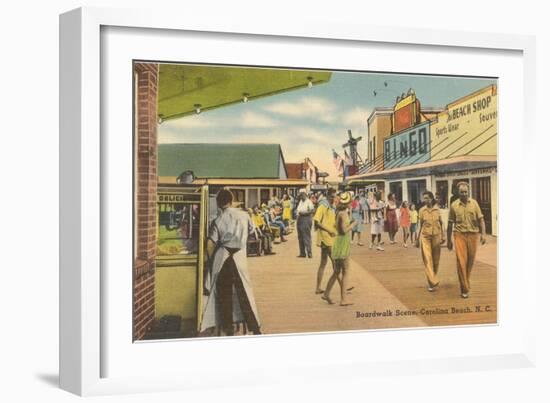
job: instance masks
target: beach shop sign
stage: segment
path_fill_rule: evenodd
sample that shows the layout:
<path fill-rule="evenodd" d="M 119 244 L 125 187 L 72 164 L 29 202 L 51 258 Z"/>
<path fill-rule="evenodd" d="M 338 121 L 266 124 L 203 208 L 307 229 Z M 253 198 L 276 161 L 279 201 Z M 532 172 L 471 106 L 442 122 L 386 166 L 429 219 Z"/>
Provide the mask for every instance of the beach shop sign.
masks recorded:
<path fill-rule="evenodd" d="M 497 151 L 498 101 L 496 85 L 491 85 L 464 97 L 448 105 L 446 110 L 438 115 L 437 120 L 431 125 L 431 131 L 433 136 L 431 160 L 439 160 L 464 155 L 496 156 Z"/>

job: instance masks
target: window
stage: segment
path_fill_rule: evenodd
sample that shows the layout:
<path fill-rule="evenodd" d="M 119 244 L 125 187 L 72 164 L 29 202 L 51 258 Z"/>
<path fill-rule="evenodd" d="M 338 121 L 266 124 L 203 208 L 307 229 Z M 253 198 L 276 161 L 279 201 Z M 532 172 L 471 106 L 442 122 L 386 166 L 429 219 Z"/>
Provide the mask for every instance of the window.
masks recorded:
<path fill-rule="evenodd" d="M 258 189 L 256 188 L 251 188 L 253 189 L 248 189 L 247 192 L 248 192 L 247 199 L 248 200 L 247 207 L 253 207 L 258 204 Z"/>
<path fill-rule="evenodd" d="M 418 210 L 423 203 L 423 193 L 426 189 L 426 180 L 422 179 L 420 180 L 412 180 L 407 182 L 408 193 L 407 197 L 408 197 L 407 201 L 411 204 L 415 204 Z"/>
<path fill-rule="evenodd" d="M 376 136 L 373 136 L 372 147 L 372 157 L 373 161 L 375 161 L 377 156 L 376 155 Z"/>
<path fill-rule="evenodd" d="M 398 181 L 400 182 L 391 182 L 389 188 L 390 186 L 390 193 L 394 193 L 396 202 L 399 205 L 403 200 L 403 189 L 402 182 Z"/>
<path fill-rule="evenodd" d="M 157 255 L 160 256 L 190 254 L 196 254 L 198 250 L 198 245 L 200 218 L 200 203 L 179 202 L 177 203 L 158 203 L 158 224 Z"/>
<path fill-rule="evenodd" d="M 447 180 L 444 180 L 440 181 L 436 181 L 436 191 L 435 196 L 437 201 L 438 201 L 440 208 L 444 209 L 448 208 L 449 194 L 448 184 Z"/>
<path fill-rule="evenodd" d="M 369 141 L 369 160 L 372 162 L 374 159 L 372 149 L 372 141 L 373 140 Z"/>
<path fill-rule="evenodd" d="M 270 198 L 270 194 L 269 189 L 261 189 L 260 192 L 260 204 L 267 204 Z"/>
<path fill-rule="evenodd" d="M 234 202 L 235 206 L 240 207 L 245 207 L 245 190 L 243 189 L 230 189 L 234 197 Z"/>

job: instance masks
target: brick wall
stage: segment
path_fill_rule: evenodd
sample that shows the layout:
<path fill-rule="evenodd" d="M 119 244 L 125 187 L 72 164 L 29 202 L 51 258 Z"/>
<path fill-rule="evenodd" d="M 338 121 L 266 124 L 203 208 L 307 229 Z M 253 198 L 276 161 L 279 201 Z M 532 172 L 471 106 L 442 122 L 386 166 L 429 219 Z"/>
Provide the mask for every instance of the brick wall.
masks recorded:
<path fill-rule="evenodd" d="M 157 218 L 156 206 L 157 172 L 157 99 L 158 65 L 153 63 L 134 63 L 134 77 L 136 81 L 136 115 L 134 144 L 136 148 L 134 169 L 136 198 L 135 211 L 135 228 L 136 234 L 134 247 L 136 256 L 133 264 L 134 278 L 134 301 L 133 334 L 134 340 L 141 339 L 153 321 L 155 312 L 154 300 L 155 296 L 154 284 L 155 270 Z"/>

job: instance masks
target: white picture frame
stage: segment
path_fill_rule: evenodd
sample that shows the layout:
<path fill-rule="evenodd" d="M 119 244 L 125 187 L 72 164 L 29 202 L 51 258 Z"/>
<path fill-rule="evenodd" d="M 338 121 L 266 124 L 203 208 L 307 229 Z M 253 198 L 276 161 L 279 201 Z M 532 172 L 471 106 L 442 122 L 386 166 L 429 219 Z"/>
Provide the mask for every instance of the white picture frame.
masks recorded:
<path fill-rule="evenodd" d="M 141 376 L 120 371 L 112 377 L 106 367 L 106 357 L 114 353 L 104 329 L 109 312 L 106 302 L 107 292 L 102 280 L 106 246 L 102 241 L 104 218 L 102 211 L 106 198 L 105 146 L 100 135 L 104 129 L 101 105 L 102 99 L 102 30 L 111 27 L 202 33 L 217 33 L 221 35 L 244 35 L 259 41 L 331 41 L 334 46 L 374 43 L 378 46 L 400 45 L 418 51 L 431 47 L 442 49 L 468 49 L 474 52 L 493 51 L 511 52 L 520 58 L 522 74 L 513 78 L 523 89 L 521 130 L 526 141 L 521 158 L 526 163 L 533 151 L 535 82 L 535 41 L 531 36 L 374 27 L 334 23 L 290 25 L 267 24 L 248 21 L 244 30 L 238 18 L 210 22 L 147 10 L 115 10 L 96 8 L 81 8 L 60 16 L 60 341 L 60 383 L 62 388 L 80 395 L 89 395 L 144 392 L 277 382 L 292 382 L 292 377 L 298 375 L 311 379 L 324 379 L 334 368 L 338 368 L 338 378 L 345 379 L 346 375 L 369 376 L 376 374 L 405 374 L 447 371 L 530 367 L 535 363 L 535 285 L 525 279 L 537 276 L 535 256 L 525 256 L 521 263 L 524 321 L 515 321 L 523 338 L 502 346 L 500 353 L 467 355 L 438 353 L 431 356 L 420 354 L 400 358 L 398 354 L 385 360 L 369 360 L 358 355 L 344 362 L 330 362 L 324 365 L 307 359 L 299 354 L 285 366 L 283 362 L 266 359 L 262 373 L 247 371 L 224 377 L 221 371 L 212 373 L 199 365 L 193 376 L 184 376 L 186 369 L 181 363 L 155 376 L 147 373 Z M 268 350 L 287 342 L 287 336 L 269 338 L 270 348 L 257 338 L 230 340 L 194 341 L 196 349 L 207 344 L 222 352 L 229 345 L 233 351 L 242 351 L 246 348 L 269 357 Z M 379 340 L 381 334 L 399 344 L 402 332 L 411 337 L 419 336 L 412 331 L 399 330 L 391 332 L 377 332 L 322 335 L 324 343 L 338 343 L 343 336 L 352 344 L 368 338 Z M 294 337 L 289 345 L 296 353 L 316 335 Z M 484 332 L 472 328 L 452 329 L 451 339 L 471 332 Z M 535 189 L 535 176 L 526 178 L 523 185 Z M 504 286 L 499 284 L 499 293 L 504 299 L 509 295 Z M 169 343 L 161 343 L 165 352 L 174 346 Z M 506 206 L 499 206 L 500 214 L 507 214 Z M 498 326 L 489 331 L 498 336 Z M 505 299 L 498 309 L 509 306 Z M 499 257 L 501 263 L 504 251 L 500 247 Z M 526 233 L 527 227 L 522 227 L 519 232 Z M 499 158 L 506 155 L 499 150 Z M 179 365 L 181 373 L 174 371 Z"/>

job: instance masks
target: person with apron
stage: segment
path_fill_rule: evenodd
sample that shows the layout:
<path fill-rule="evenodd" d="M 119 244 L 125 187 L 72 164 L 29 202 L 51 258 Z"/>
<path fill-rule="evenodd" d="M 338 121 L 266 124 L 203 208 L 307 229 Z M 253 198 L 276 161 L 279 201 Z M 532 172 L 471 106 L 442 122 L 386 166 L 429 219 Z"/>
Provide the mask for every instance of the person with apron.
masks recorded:
<path fill-rule="evenodd" d="M 246 253 L 248 236 L 253 230 L 253 224 L 248 214 L 240 209 L 232 208 L 233 196 L 231 192 L 225 189 L 220 191 L 216 197 L 217 204 L 220 209 L 218 215 L 211 224 L 207 246 L 207 252 L 211 265 L 205 280 L 206 296 L 200 328 L 200 333 L 211 328 L 216 328 L 231 337 L 234 333 L 234 323 L 244 322 L 249 330 L 254 334 L 260 334 L 260 323 L 247 266 L 247 257 Z"/>

